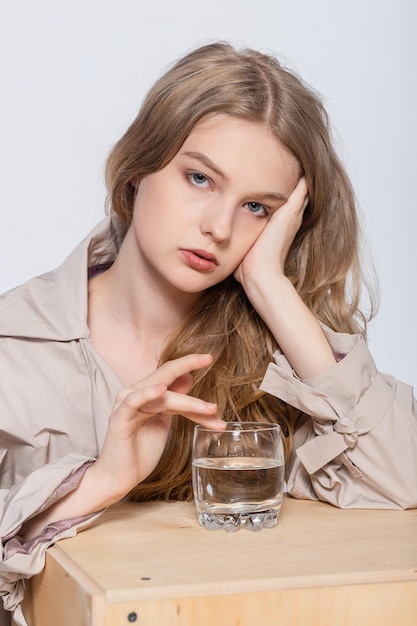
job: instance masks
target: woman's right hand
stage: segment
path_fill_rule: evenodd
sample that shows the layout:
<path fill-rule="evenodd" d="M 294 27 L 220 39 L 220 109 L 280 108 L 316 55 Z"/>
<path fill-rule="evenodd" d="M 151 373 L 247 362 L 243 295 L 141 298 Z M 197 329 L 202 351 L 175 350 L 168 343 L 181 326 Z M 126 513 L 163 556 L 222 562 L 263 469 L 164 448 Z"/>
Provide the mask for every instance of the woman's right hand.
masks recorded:
<path fill-rule="evenodd" d="M 110 418 L 103 448 L 96 462 L 89 470 L 91 480 L 94 474 L 101 491 L 104 487 L 110 500 L 115 502 L 121 499 L 134 487 L 148 476 L 156 466 L 163 452 L 167 439 L 173 414 L 180 414 L 194 422 L 213 428 L 222 428 L 225 424 L 217 415 L 216 405 L 188 395 L 192 385 L 191 371 L 209 366 L 213 360 L 210 354 L 192 354 L 165 363 L 143 380 L 119 392 Z"/>
<path fill-rule="evenodd" d="M 217 416 L 217 405 L 187 395 L 192 385 L 192 371 L 210 366 L 212 359 L 210 354 L 192 354 L 165 363 L 143 380 L 119 392 L 109 420 L 108 428 L 103 447 L 98 459 L 85 472 L 78 487 L 46 510 L 24 524 L 19 534 L 26 540 L 36 537 L 45 526 L 52 522 L 85 516 L 99 511 L 120 500 L 149 475 L 156 466 L 165 447 L 173 414 L 181 414 L 192 421 L 210 428 L 224 428 L 226 423 Z"/>

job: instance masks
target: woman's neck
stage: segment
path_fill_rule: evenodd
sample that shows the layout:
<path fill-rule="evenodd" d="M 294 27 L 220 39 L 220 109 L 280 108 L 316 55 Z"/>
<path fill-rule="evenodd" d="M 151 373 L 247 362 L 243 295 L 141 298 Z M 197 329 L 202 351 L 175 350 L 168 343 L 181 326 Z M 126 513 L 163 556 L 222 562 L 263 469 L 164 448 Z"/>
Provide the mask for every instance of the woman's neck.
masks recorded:
<path fill-rule="evenodd" d="M 92 345 L 113 368 L 125 385 L 131 385 L 147 375 L 157 367 L 163 349 L 169 336 L 176 330 L 199 297 L 197 294 L 180 294 L 169 286 L 153 279 L 152 273 L 134 263 L 128 250 L 122 247 L 118 256 L 110 269 L 92 278 L 89 283 L 88 323 Z"/>

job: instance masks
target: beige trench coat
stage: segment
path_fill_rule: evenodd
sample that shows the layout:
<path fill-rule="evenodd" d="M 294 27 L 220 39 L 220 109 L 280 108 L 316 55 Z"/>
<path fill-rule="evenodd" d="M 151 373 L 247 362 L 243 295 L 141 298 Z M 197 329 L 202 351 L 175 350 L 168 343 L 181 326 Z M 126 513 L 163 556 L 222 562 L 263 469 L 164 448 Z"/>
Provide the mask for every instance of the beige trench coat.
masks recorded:
<path fill-rule="evenodd" d="M 72 536 L 91 520 L 71 520 L 48 527 L 39 538 L 22 545 L 17 534 L 22 523 L 78 484 L 86 464 L 96 458 L 102 446 L 115 395 L 124 386 L 116 374 L 91 346 L 87 324 L 87 269 L 113 262 L 124 236 L 126 227 L 115 215 L 104 220 L 73 252 L 58 270 L 34 279 L 0 297 L 0 492 L 1 514 L 0 537 L 2 552 L 0 568 L 0 592 L 7 608 L 14 611 L 17 624 L 26 624 L 19 605 L 23 595 L 24 579 L 43 569 L 46 548 L 60 538 Z M 346 355 L 332 369 L 314 379 L 302 381 L 295 376 L 284 356 L 276 352 L 261 387 L 305 412 L 296 431 L 294 453 L 287 469 L 288 491 L 295 497 L 323 500 L 339 507 L 374 508 L 417 508 L 417 416 L 411 387 L 378 373 L 362 337 L 338 334 L 325 329 L 335 353 Z"/>

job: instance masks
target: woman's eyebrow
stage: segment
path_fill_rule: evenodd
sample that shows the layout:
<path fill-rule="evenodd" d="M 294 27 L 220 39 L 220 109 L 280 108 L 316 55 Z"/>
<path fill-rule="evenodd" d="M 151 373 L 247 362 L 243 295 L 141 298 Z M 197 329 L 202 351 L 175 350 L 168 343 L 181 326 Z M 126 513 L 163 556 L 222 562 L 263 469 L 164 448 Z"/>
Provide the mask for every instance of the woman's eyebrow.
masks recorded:
<path fill-rule="evenodd" d="M 195 151 L 189 151 L 182 153 L 185 155 L 198 160 L 213 171 L 223 179 L 226 178 L 224 174 L 215 163 L 212 162 L 207 156 L 202 153 Z"/>
<path fill-rule="evenodd" d="M 251 198 L 255 199 L 253 200 L 266 201 L 270 200 L 273 201 L 282 201 L 286 202 L 289 198 L 283 194 L 279 192 L 255 192 L 251 194 L 249 194 Z"/>

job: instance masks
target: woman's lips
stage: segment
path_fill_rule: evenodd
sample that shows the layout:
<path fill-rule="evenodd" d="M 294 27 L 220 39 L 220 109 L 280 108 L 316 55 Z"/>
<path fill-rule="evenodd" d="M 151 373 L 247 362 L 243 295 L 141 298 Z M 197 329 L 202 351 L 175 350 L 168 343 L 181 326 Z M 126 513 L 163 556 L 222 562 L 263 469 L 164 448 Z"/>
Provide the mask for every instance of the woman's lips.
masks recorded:
<path fill-rule="evenodd" d="M 206 272 L 212 270 L 216 268 L 218 264 L 217 258 L 212 254 L 203 250 L 196 250 L 180 249 L 180 252 L 183 258 L 190 267 L 196 270 Z"/>

